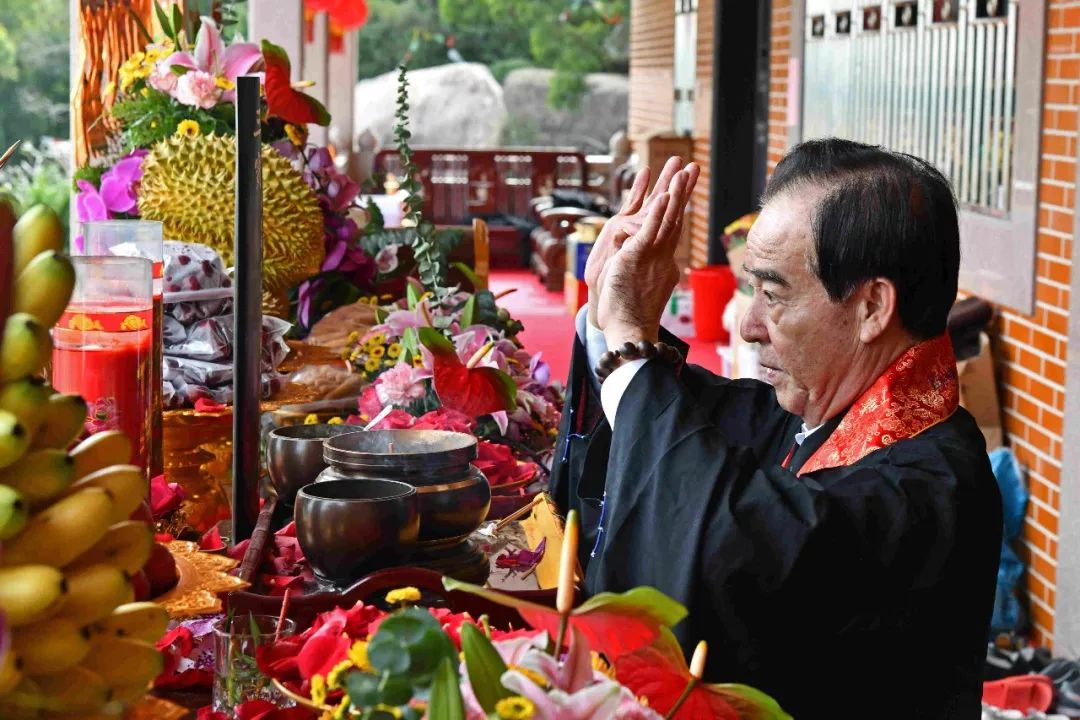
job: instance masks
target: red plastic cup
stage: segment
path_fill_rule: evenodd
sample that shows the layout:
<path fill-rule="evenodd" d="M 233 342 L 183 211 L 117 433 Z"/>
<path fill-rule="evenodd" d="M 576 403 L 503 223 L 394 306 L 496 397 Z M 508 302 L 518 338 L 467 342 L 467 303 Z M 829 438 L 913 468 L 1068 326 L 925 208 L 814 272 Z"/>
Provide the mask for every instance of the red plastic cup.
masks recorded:
<path fill-rule="evenodd" d="M 693 295 L 693 310 L 696 338 L 701 341 L 725 343 L 729 341 L 729 334 L 723 327 L 723 314 L 736 289 L 736 279 L 729 265 L 715 265 L 690 269 L 690 282 Z"/>

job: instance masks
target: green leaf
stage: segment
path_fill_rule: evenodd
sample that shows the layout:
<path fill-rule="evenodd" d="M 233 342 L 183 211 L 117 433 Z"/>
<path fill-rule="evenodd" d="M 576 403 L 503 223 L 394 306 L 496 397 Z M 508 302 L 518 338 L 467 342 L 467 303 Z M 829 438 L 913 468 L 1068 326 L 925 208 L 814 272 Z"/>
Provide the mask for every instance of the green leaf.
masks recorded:
<path fill-rule="evenodd" d="M 433 328 L 429 327 L 423 327 L 418 329 L 418 333 L 420 341 L 426 348 L 434 354 L 443 356 L 452 355 L 456 356 L 457 352 L 454 343 L 441 333 Z"/>
<path fill-rule="evenodd" d="M 406 288 L 408 307 L 411 310 L 415 310 L 420 301 L 421 293 L 413 284 L 409 283 Z"/>
<path fill-rule="evenodd" d="M 129 15 L 134 21 L 138 29 L 148 44 L 153 43 L 153 38 L 147 29 L 141 18 L 129 6 L 128 11 Z"/>
<path fill-rule="evenodd" d="M 419 341 L 415 328 L 410 327 L 406 329 L 401 342 L 404 353 L 411 357 L 419 354 Z"/>
<path fill-rule="evenodd" d="M 474 624 L 466 622 L 460 627 L 461 644 L 465 659 L 466 669 L 470 683 L 478 702 L 486 713 L 490 714 L 494 712 L 496 703 L 501 699 L 514 695 L 501 684 L 501 677 L 507 670 L 507 666 L 489 639 Z"/>
<path fill-rule="evenodd" d="M 413 688 L 407 677 L 384 673 L 379 683 L 379 703 L 388 706 L 401 706 L 406 704 L 413 698 Z"/>
<path fill-rule="evenodd" d="M 384 633 L 381 628 L 367 648 L 368 658 L 373 668 L 383 672 L 398 673 L 407 673 L 410 668 L 410 655 L 408 649 L 402 641 L 388 633 Z"/>
<path fill-rule="evenodd" d="M 360 707 L 368 707 L 378 704 L 380 695 L 379 687 L 380 683 L 379 678 L 367 673 L 359 671 L 353 671 L 347 675 L 345 684 L 346 690 L 353 705 Z"/>
<path fill-rule="evenodd" d="M 260 631 L 257 623 L 255 620 L 253 615 L 249 612 L 249 627 L 254 644 L 257 645 L 259 644 L 260 635 Z"/>
<path fill-rule="evenodd" d="M 434 680 L 432 685 L 427 717 L 431 720 L 465 720 L 464 705 L 454 665 L 450 659 L 446 658 L 442 660 L 435 674 Z"/>
<path fill-rule="evenodd" d="M 721 695 L 727 700 L 737 699 L 749 705 L 749 707 L 739 714 L 743 717 L 752 717 L 756 720 L 793 720 L 792 716 L 783 710 L 777 701 L 765 693 L 749 686 L 738 684 L 711 684 L 702 686 L 707 691 Z"/>
<path fill-rule="evenodd" d="M 174 33 L 178 36 L 183 28 L 183 15 L 179 5 L 173 5 L 173 9 L 172 16 Z M 187 42 L 193 42 L 194 38 L 187 37 Z"/>
<path fill-rule="evenodd" d="M 156 15 L 159 23 L 162 27 L 163 32 L 175 42 L 177 51 L 179 48 L 176 31 L 173 27 L 167 15 L 161 6 L 155 0 L 154 5 Z"/>
<path fill-rule="evenodd" d="M 480 280 L 470 267 L 466 264 L 462 262 L 455 262 L 451 266 L 460 272 L 472 286 L 474 290 L 480 289 Z M 472 322 L 465 324 L 463 319 L 463 325 L 467 327 Z M 471 296 L 469 300 L 473 300 Z"/>

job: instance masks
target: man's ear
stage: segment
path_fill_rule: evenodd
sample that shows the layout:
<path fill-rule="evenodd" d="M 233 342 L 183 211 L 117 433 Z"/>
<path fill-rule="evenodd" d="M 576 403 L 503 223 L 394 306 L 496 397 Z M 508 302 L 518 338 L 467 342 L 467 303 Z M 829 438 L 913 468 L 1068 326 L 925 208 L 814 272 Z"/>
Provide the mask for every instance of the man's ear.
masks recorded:
<path fill-rule="evenodd" d="M 857 313 L 856 320 L 859 324 L 859 335 L 860 341 L 867 344 L 872 342 L 885 333 L 898 314 L 898 300 L 896 286 L 891 280 L 884 278 L 874 278 L 867 281 L 856 291 L 857 301 Z"/>

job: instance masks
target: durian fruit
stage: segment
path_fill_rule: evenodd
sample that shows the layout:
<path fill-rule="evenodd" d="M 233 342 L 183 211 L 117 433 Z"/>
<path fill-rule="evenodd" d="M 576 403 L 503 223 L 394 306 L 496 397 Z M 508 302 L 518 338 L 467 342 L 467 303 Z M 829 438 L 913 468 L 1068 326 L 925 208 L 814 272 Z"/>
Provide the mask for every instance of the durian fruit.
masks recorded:
<path fill-rule="evenodd" d="M 165 237 L 209 245 L 220 254 L 227 266 L 233 264 L 235 155 L 237 142 L 233 136 L 202 135 L 194 137 L 173 136 L 158 143 L 144 160 L 139 196 L 139 212 L 143 219 L 162 221 Z M 288 318 L 287 291 L 320 270 L 324 255 L 322 214 L 313 191 L 290 162 L 271 147 L 262 145 L 264 263 L 263 267 L 264 313 Z"/>

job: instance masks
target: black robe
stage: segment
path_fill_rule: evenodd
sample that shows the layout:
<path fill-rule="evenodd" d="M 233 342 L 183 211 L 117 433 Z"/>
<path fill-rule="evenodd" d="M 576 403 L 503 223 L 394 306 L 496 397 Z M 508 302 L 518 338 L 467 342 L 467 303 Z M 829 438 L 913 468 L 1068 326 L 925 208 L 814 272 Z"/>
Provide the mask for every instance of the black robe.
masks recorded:
<path fill-rule="evenodd" d="M 781 467 L 802 421 L 778 406 L 772 386 L 757 381 L 724 379 L 689 364 L 679 375 L 671 365 L 652 360 L 640 369 L 620 401 L 614 435 L 603 415 L 581 342 L 576 340 L 566 404 L 552 476 L 552 493 L 561 510 L 578 509 L 581 519 L 581 558 L 587 594 L 651 585 L 686 605 L 690 614 L 674 631 L 686 651 L 702 639 L 710 641 L 706 680 L 749 684 L 773 696 L 797 720 L 820 718 L 979 718 L 983 662 L 992 607 L 1002 528 L 1000 499 L 980 431 L 965 409 L 914 437 L 873 452 L 850 466 L 811 472 L 799 478 L 794 474 L 839 424 L 839 416 L 811 435 L 793 456 L 789 471 Z"/>

